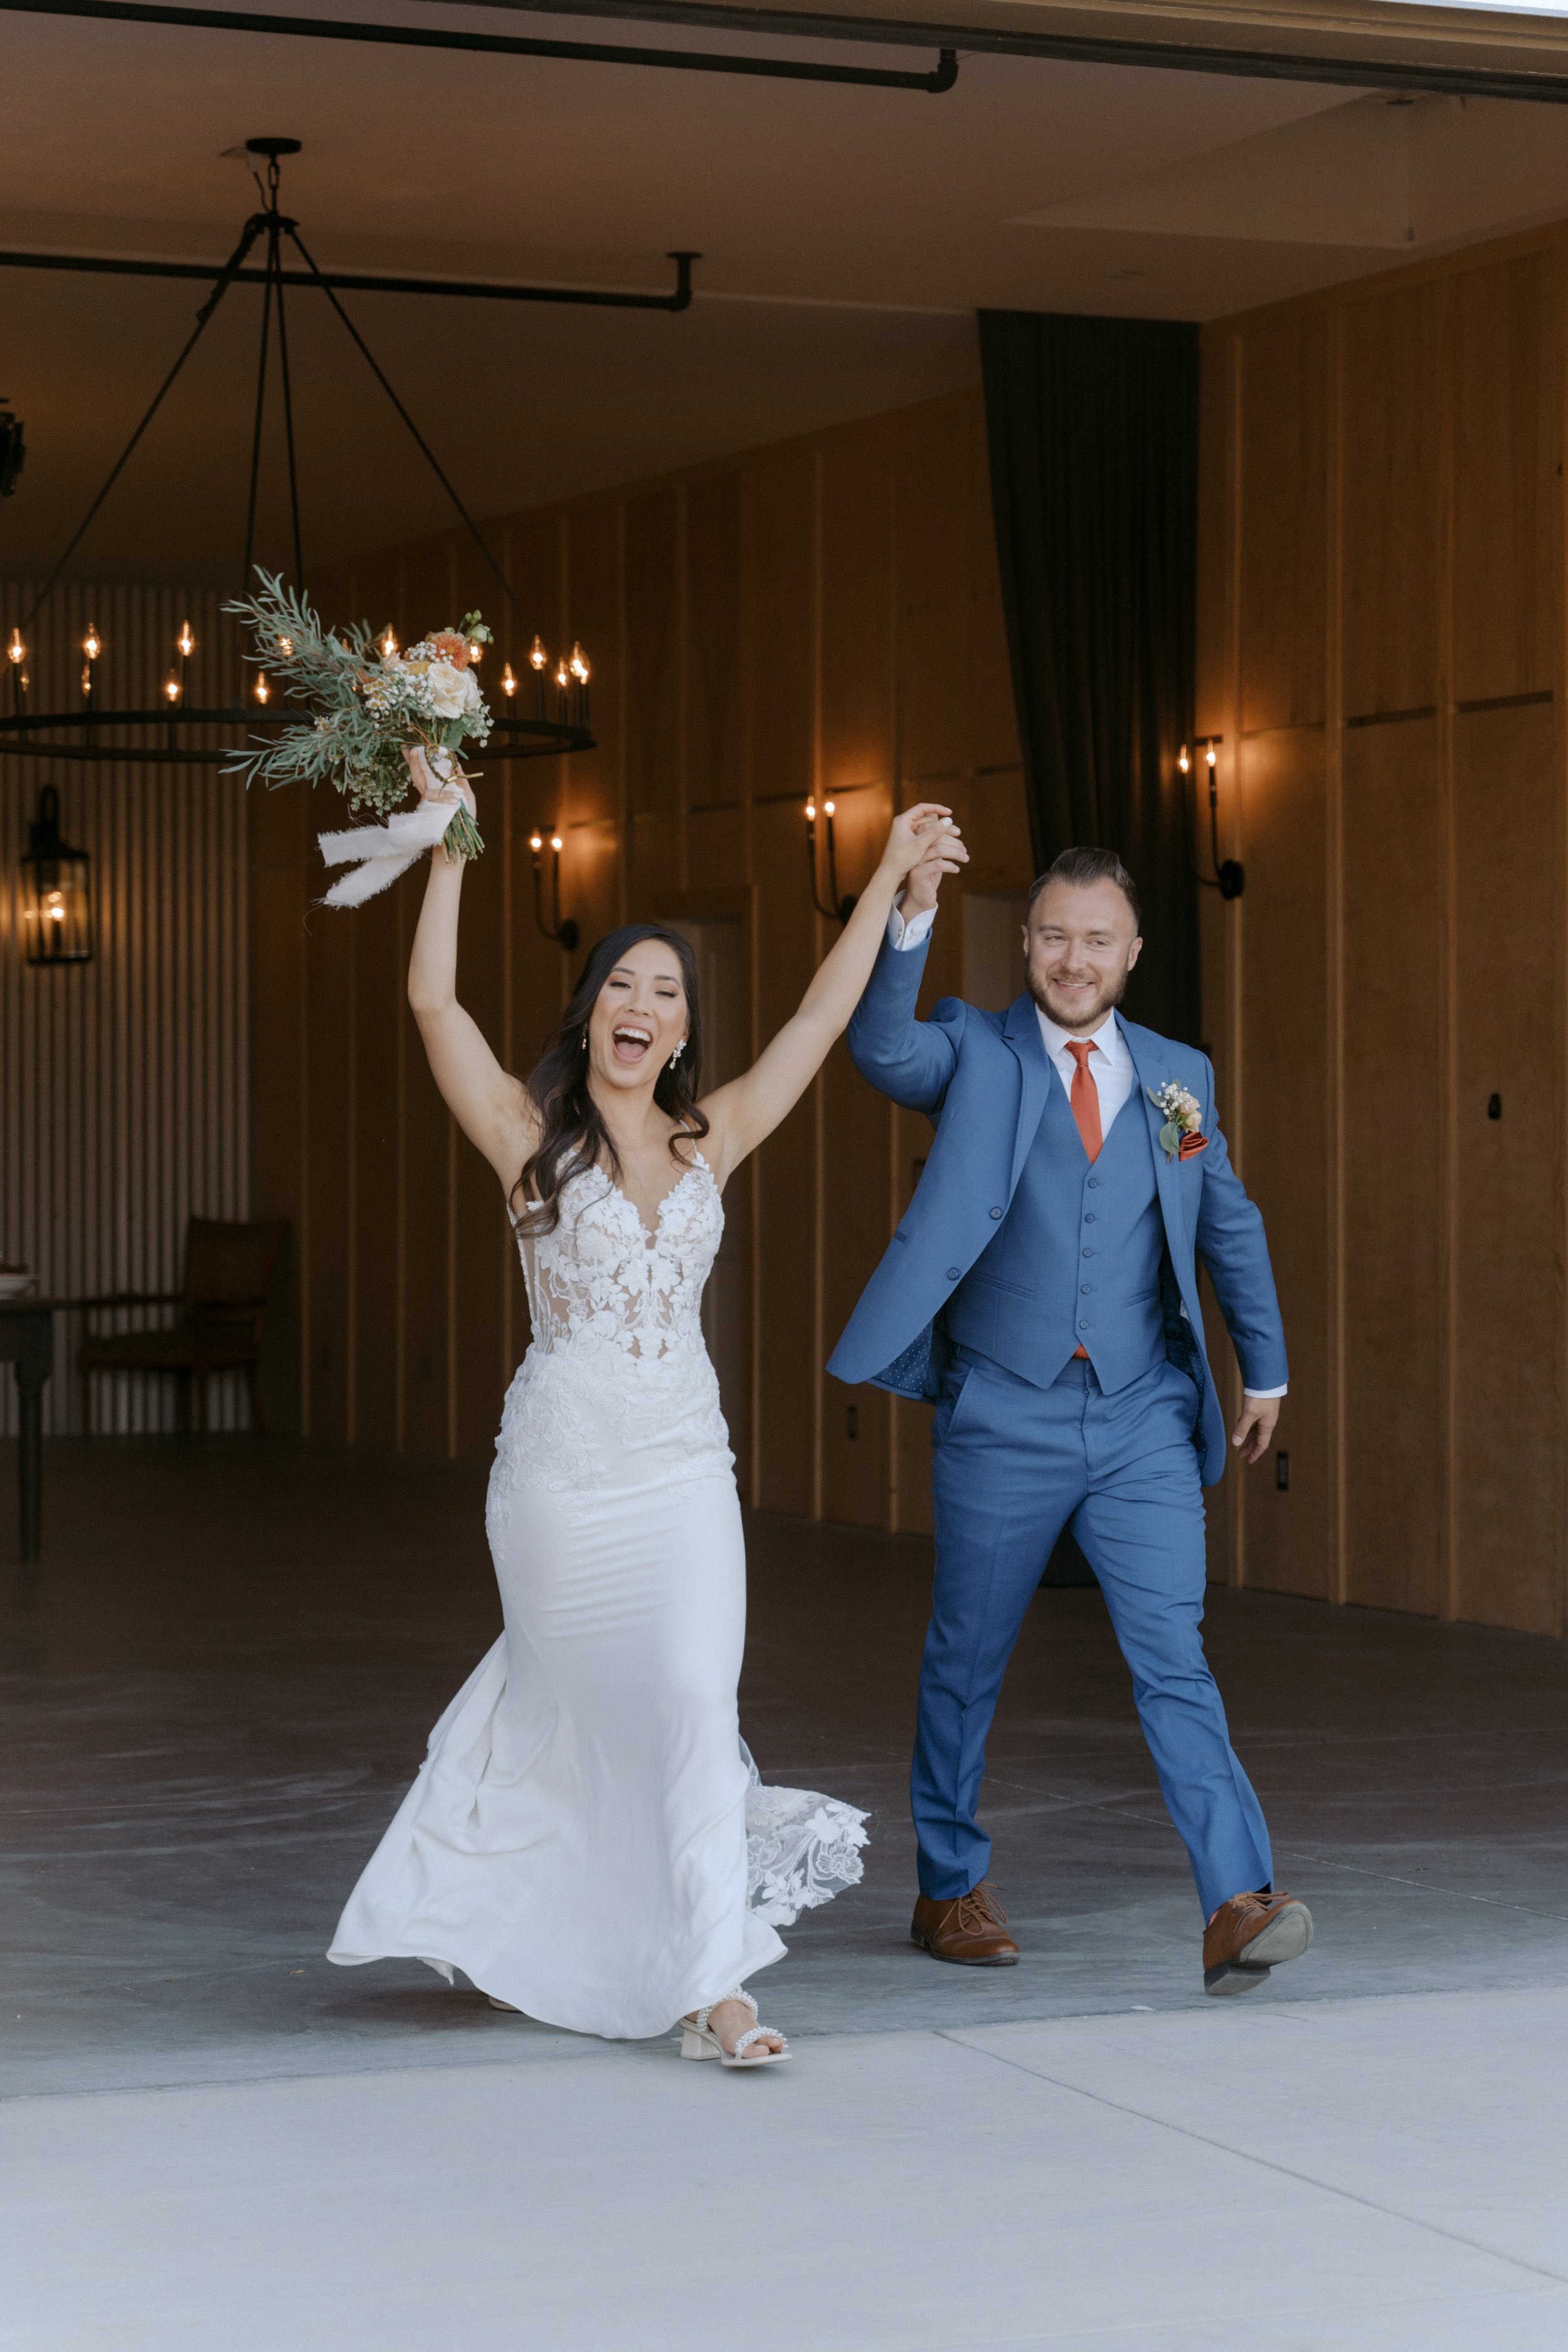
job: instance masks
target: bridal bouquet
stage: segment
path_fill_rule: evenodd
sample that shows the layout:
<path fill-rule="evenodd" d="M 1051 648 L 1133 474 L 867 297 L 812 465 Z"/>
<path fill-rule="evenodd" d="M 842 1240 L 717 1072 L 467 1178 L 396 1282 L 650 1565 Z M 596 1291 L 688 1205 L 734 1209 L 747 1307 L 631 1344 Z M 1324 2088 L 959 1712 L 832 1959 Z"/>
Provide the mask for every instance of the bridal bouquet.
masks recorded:
<path fill-rule="evenodd" d="M 395 814 L 413 787 L 404 749 L 419 746 L 442 785 L 462 782 L 455 757 L 466 740 L 486 741 L 491 723 L 472 665 L 477 648 L 492 637 L 478 611 L 467 614 L 460 629 L 437 631 L 403 653 L 390 633 L 379 642 L 363 622 L 341 635 L 326 629 L 306 598 L 258 569 L 259 590 L 224 606 L 251 631 L 256 649 L 247 658 L 282 681 L 290 698 L 315 709 L 314 719 L 285 728 L 274 738 L 234 757 L 228 771 L 274 787 L 296 781 L 333 782 L 354 812 L 367 808 L 386 822 L 319 836 L 325 862 L 358 866 L 328 891 L 327 905 L 356 904 L 387 886 L 426 848 L 442 840 L 449 855 L 470 859 L 482 852 L 483 842 L 465 804 L 426 799 L 414 811 Z"/>

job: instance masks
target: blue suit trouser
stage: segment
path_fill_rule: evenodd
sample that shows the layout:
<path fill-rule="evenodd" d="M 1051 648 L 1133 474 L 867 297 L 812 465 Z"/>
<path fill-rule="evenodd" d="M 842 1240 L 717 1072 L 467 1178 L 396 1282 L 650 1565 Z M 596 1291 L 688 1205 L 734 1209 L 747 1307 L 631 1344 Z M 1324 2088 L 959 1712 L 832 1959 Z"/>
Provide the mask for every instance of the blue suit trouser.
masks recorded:
<path fill-rule="evenodd" d="M 911 1789 L 921 1892 L 940 1901 L 964 1894 L 987 1874 L 991 1843 L 975 1820 L 989 1729 L 1007 1663 L 1058 1534 L 1068 1525 L 1096 1576 L 1132 1680 L 1135 1703 L 1168 1811 L 1188 1850 L 1205 1916 L 1235 1894 L 1271 1883 L 1268 1832 L 1257 1798 L 1230 1745 L 1223 1703 L 1205 1655 L 1200 1631 L 1205 1591 L 1205 1513 L 1194 1432 L 1196 1401 L 1193 1381 L 1164 1361 L 1109 1396 L 1085 1360 L 1073 1360 L 1049 1390 L 1027 1384 L 989 1360 L 959 1352 L 932 1427 L 936 1560 L 932 1608 L 922 1663 Z"/>

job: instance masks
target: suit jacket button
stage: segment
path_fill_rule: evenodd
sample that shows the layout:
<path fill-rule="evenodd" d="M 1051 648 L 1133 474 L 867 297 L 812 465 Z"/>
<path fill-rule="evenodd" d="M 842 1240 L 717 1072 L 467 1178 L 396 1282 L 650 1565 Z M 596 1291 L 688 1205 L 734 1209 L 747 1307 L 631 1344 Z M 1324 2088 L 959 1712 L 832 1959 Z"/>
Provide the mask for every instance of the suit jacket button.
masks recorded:
<path fill-rule="evenodd" d="M 947 1280 L 955 1281 L 960 1278 L 960 1268 L 956 1266 L 950 1266 L 947 1270 Z"/>
<path fill-rule="evenodd" d="M 993 1221 L 999 1221 L 1004 1216 L 1004 1210 L 998 1206 L 993 1206 L 988 1213 Z"/>

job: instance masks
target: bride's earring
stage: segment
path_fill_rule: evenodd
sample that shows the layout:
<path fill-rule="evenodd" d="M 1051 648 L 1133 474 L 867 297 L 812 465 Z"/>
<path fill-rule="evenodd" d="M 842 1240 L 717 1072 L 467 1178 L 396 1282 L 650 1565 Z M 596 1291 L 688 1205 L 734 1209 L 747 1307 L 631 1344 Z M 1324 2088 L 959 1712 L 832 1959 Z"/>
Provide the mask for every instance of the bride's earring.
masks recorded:
<path fill-rule="evenodd" d="M 668 1067 L 673 1069 L 676 1066 L 684 1051 L 686 1040 L 683 1039 L 677 1046 L 670 1058 Z"/>

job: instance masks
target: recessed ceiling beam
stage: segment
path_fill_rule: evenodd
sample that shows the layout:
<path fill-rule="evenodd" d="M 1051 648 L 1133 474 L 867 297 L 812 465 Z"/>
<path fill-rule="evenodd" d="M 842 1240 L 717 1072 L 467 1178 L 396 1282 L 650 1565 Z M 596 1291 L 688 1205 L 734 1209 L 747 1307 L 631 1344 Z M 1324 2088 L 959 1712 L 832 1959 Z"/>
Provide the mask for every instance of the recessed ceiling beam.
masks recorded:
<path fill-rule="evenodd" d="M 405 25 L 387 25 L 239 10 L 153 5 L 153 0 L 0 0 L 0 10 L 121 23 L 572 61 L 938 93 L 952 89 L 959 72 L 955 52 L 942 48 L 936 69 L 920 72 L 716 53 L 563 41 Z M 911 46 L 929 47 L 922 37 Z"/>

